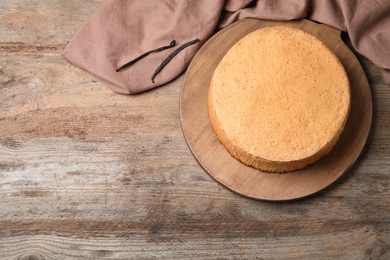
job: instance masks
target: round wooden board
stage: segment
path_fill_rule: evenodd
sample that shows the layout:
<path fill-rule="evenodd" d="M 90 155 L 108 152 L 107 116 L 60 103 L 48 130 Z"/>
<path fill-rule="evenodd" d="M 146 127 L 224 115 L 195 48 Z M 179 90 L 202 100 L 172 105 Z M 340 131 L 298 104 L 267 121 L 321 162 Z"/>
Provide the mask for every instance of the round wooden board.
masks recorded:
<path fill-rule="evenodd" d="M 371 123 L 372 113 L 372 101 L 368 82 L 363 70 L 354 54 L 342 41 L 340 37 L 341 32 L 335 28 L 305 20 L 283 22 L 252 19 L 246 19 L 229 26 L 219 32 L 206 42 L 192 60 L 184 78 L 180 102 L 180 113 L 183 131 L 188 144 L 194 156 L 206 171 L 217 181 L 233 191 L 251 198 L 275 201 L 291 200 L 309 196 L 327 187 L 341 177 L 356 160 L 361 152 L 367 139 Z M 326 44 L 338 57 L 346 70 L 350 80 L 352 97 L 351 110 L 346 126 L 335 148 L 325 157 L 308 168 L 294 172 L 279 174 L 265 173 L 247 166 L 234 159 L 219 142 L 210 125 L 208 116 L 207 103 L 207 96 L 209 84 L 214 70 L 224 55 L 236 42 L 249 33 L 261 28 L 276 25 L 283 25 L 301 29 L 315 36 Z"/>

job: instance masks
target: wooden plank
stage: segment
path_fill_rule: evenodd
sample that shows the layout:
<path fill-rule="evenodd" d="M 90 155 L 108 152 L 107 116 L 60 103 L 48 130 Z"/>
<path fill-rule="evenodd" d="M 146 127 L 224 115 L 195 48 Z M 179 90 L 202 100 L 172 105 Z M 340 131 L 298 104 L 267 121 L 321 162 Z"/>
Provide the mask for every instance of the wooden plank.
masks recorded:
<path fill-rule="evenodd" d="M 155 90 L 134 96 L 115 95 L 94 77 L 63 60 L 60 53 L 69 38 L 93 11 L 100 1 L 17 1 L 5 0 L 0 2 L 0 125 L 0 259 L 7 259 L 206 259 L 281 259 L 388 259 L 390 252 L 390 164 L 390 89 L 381 78 L 379 70 L 370 62 L 358 55 L 370 81 L 374 107 L 373 122 L 368 142 L 359 159 L 347 175 L 330 188 L 312 198 L 290 203 L 265 203 L 244 198 L 229 191 L 211 179 L 197 163 L 188 148 L 181 130 L 179 114 L 179 98 L 183 77 Z"/>

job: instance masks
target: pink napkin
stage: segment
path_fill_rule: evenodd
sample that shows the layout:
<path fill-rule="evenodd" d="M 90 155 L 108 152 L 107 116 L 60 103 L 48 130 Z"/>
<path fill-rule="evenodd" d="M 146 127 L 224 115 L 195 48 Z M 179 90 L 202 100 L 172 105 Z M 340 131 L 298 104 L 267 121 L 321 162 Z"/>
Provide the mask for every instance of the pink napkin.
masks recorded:
<path fill-rule="evenodd" d="M 212 0 L 181 1 L 167 0 L 103 0 L 99 7 L 84 23 L 67 45 L 63 52 L 63 57 L 78 67 L 86 70 L 100 78 L 114 92 L 124 94 L 132 94 L 142 92 L 162 85 L 174 79 L 184 71 L 199 48 L 206 41 L 218 30 L 234 22 L 248 17 L 273 20 L 289 20 L 305 18 L 333 26 L 348 33 L 354 48 L 381 69 L 385 81 L 390 85 L 390 1 L 386 0 L 330 0 L 326 1 L 318 0 Z M 133 60 L 131 65 L 117 72 L 117 68 Z"/>

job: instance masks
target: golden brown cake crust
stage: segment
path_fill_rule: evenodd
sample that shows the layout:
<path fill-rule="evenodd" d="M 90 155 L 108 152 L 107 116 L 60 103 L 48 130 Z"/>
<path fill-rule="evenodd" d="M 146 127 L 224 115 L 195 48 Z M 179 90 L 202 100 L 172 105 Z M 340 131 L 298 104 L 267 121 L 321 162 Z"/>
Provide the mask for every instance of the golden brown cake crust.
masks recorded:
<path fill-rule="evenodd" d="M 348 78 L 342 65 L 335 55 L 320 41 L 313 36 L 300 30 L 282 26 L 277 26 L 260 29 L 246 36 L 233 46 L 223 58 L 215 70 L 210 85 L 208 96 L 208 108 L 210 123 L 218 138 L 231 155 L 243 163 L 258 169 L 269 172 L 283 172 L 301 169 L 315 162 L 328 153 L 336 144 L 345 125 L 350 107 L 350 91 Z"/>

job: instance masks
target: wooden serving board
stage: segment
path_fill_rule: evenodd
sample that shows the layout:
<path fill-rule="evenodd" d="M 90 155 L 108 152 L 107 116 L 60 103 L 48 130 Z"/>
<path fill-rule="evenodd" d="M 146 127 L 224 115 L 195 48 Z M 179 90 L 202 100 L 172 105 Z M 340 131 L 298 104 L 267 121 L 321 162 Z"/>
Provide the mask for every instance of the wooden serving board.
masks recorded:
<path fill-rule="evenodd" d="M 341 32 L 335 28 L 305 20 L 283 22 L 252 19 L 246 19 L 235 23 L 220 31 L 204 44 L 192 61 L 186 73 L 183 83 L 180 105 L 182 128 L 189 147 L 195 157 L 205 170 L 217 181 L 233 191 L 250 198 L 277 201 L 297 199 L 311 195 L 323 189 L 333 183 L 346 172 L 356 160 L 361 152 L 367 139 L 371 123 L 372 113 L 372 101 L 368 82 L 364 72 L 353 52 L 343 43 L 340 37 Z M 210 126 L 207 109 L 207 96 L 209 84 L 214 70 L 227 51 L 239 40 L 249 33 L 261 28 L 276 25 L 283 25 L 301 29 L 313 35 L 322 41 L 337 55 L 347 72 L 350 81 L 352 97 L 351 102 L 351 111 L 345 128 L 335 148 L 325 157 L 306 169 L 282 174 L 266 173 L 244 165 L 232 157 L 220 143 Z"/>

